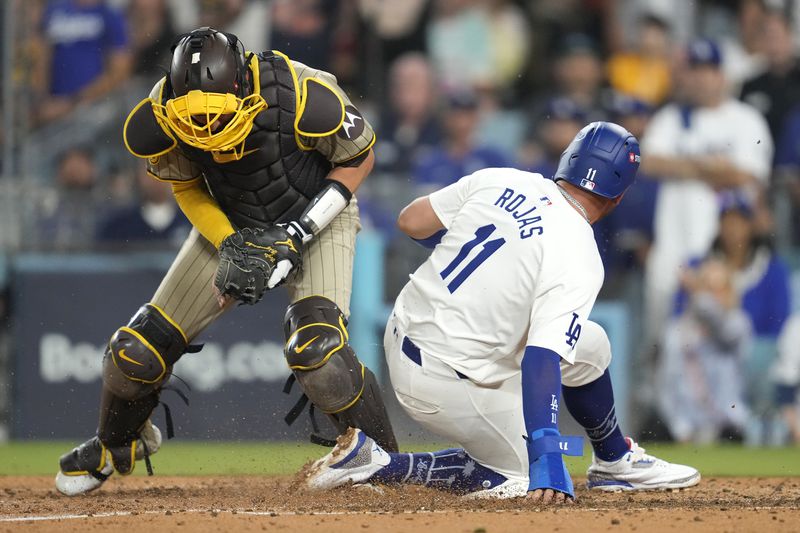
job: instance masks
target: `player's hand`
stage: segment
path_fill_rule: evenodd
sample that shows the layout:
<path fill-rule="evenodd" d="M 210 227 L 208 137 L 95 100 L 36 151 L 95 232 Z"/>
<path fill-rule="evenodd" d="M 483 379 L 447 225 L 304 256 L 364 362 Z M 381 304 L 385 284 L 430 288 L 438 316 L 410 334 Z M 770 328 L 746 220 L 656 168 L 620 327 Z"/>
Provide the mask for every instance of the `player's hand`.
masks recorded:
<path fill-rule="evenodd" d="M 551 489 L 537 489 L 527 492 L 526 499 L 534 503 L 540 503 L 544 505 L 554 505 L 558 506 L 563 505 L 572 505 L 575 503 L 575 499 L 562 492 Z"/>
<path fill-rule="evenodd" d="M 215 298 L 220 309 L 224 308 L 235 300 L 228 294 L 223 294 L 217 286 L 215 282 L 217 280 L 213 279 L 211 285 Z"/>

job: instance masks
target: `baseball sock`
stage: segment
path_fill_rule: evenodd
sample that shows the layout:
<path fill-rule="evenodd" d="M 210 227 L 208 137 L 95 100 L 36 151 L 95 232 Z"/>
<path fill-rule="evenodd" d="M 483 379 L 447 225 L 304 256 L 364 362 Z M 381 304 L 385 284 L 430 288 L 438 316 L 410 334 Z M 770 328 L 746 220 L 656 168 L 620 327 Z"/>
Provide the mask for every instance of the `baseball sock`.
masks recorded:
<path fill-rule="evenodd" d="M 621 458 L 629 451 L 629 447 L 618 425 L 615 411 L 613 389 L 609 373 L 607 369 L 600 378 L 588 384 L 577 387 L 562 386 L 563 399 L 569 412 L 585 430 L 591 442 L 596 456 L 601 460 L 611 462 Z"/>
<path fill-rule="evenodd" d="M 388 483 L 399 483 L 418 484 L 426 486 L 462 492 L 470 492 L 494 487 L 508 480 L 504 476 L 478 463 L 466 453 L 463 448 L 420 453 L 389 453 L 392 461 L 372 476 L 372 480 Z"/>

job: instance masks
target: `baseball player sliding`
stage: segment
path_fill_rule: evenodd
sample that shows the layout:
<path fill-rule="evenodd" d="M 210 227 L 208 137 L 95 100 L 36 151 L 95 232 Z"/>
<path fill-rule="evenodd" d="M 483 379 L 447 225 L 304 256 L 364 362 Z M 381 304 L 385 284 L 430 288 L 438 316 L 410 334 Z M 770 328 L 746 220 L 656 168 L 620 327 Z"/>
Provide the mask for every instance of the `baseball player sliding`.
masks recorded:
<path fill-rule="evenodd" d="M 509 168 L 486 168 L 408 205 L 397 221 L 403 232 L 434 249 L 430 257 L 411 277 L 398 298 L 387 326 L 384 343 L 392 384 L 399 401 L 412 418 L 432 432 L 460 444 L 461 448 L 425 453 L 389 453 L 358 429 L 348 430 L 331 453 L 313 464 L 306 481 L 310 487 L 325 489 L 348 483 L 379 482 L 417 483 L 484 497 L 506 498 L 526 495 L 535 501 L 561 503 L 574 500 L 573 484 L 563 462 L 563 455 L 582 455 L 582 438 L 561 436 L 557 427 L 561 397 L 574 418 L 585 428 L 595 452 L 588 474 L 588 487 L 605 490 L 629 490 L 689 487 L 698 483 L 701 475 L 692 467 L 667 463 L 648 454 L 632 440 L 623 436 L 616 419 L 612 386 L 608 370 L 612 351 L 605 331 L 588 318 L 605 276 L 590 225 L 616 208 L 640 166 L 639 143 L 627 130 L 613 123 L 595 122 L 583 128 L 564 152 L 554 179 Z"/>

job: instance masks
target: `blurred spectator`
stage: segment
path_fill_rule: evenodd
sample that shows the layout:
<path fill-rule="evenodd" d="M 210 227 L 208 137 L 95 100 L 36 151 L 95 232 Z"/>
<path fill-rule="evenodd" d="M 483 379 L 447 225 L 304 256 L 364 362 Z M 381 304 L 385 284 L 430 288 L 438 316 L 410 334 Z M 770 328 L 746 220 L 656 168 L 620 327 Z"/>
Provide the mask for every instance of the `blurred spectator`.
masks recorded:
<path fill-rule="evenodd" d="M 654 16 L 663 21 L 671 31 L 672 38 L 676 44 L 682 47 L 690 40 L 696 27 L 698 2 L 691 0 L 616 0 L 610 4 L 613 14 L 609 21 L 609 48 L 613 51 L 619 51 L 631 46 L 636 42 L 640 35 L 638 24 L 647 16 Z"/>
<path fill-rule="evenodd" d="M 659 183 L 642 171 L 638 171 L 636 180 L 626 192 L 624 201 L 607 217 L 593 225 L 595 236 L 607 274 L 606 278 L 611 282 L 608 290 L 619 289 L 613 286 L 615 280 L 624 281 L 624 279 L 613 274 L 626 270 L 643 270 L 653 239 L 654 216 Z M 653 108 L 645 102 L 622 94 L 614 94 L 610 111 L 612 120 L 624 127 L 641 141 L 653 112 Z"/>
<path fill-rule="evenodd" d="M 75 147 L 69 149 L 60 156 L 57 163 L 56 186 L 50 197 L 45 200 L 40 209 L 37 235 L 39 243 L 55 249 L 85 248 L 93 244 L 95 220 L 98 211 L 93 203 L 98 171 L 93 152 L 87 148 Z"/>
<path fill-rule="evenodd" d="M 509 0 L 482 0 L 488 19 L 490 35 L 490 40 L 492 75 L 492 85 L 499 87 L 508 87 L 517 81 L 518 77 L 525 65 L 529 51 L 531 38 L 529 25 L 521 9 Z"/>
<path fill-rule="evenodd" d="M 176 32 L 173 26 L 166 0 L 131 0 L 127 11 L 130 28 L 131 44 L 134 65 L 133 70 L 134 74 L 151 78 L 153 82 L 164 74 L 171 60 L 170 47 L 176 36 Z"/>
<path fill-rule="evenodd" d="M 649 13 L 641 19 L 638 25 L 639 35 L 636 43 L 626 51 L 612 55 L 608 62 L 607 67 L 610 85 L 616 90 L 657 106 L 668 98 L 671 87 L 671 52 L 670 29 L 664 20 Z"/>
<path fill-rule="evenodd" d="M 427 33 L 428 51 L 440 83 L 446 92 L 450 92 L 485 87 L 490 87 L 494 84 L 492 60 L 493 56 L 491 27 L 488 14 L 477 5 L 478 0 L 434 0 L 435 4 L 434 15 L 428 26 Z"/>
<path fill-rule="evenodd" d="M 477 145 L 492 148 L 502 153 L 510 161 L 516 160 L 530 127 L 530 118 L 513 100 L 507 99 L 510 93 L 500 88 L 485 88 L 478 93 L 480 118 L 475 139 Z"/>
<path fill-rule="evenodd" d="M 744 360 L 743 377 L 748 404 L 753 415 L 751 424 L 747 426 L 748 443 L 770 443 L 770 436 L 766 432 L 774 404 L 773 389 L 769 381 L 769 370 L 776 357 L 776 340 L 789 314 L 790 306 L 789 270 L 782 260 L 774 254 L 769 244 L 757 234 L 753 208 L 745 196 L 726 192 L 720 196 L 721 205 L 719 233 L 705 261 L 711 259 L 721 261 L 731 272 L 733 286 L 752 327 L 754 341 Z M 676 302 L 677 312 L 682 312 L 691 296 L 685 292 L 680 292 Z M 695 260 L 689 266 L 694 266 L 702 260 Z"/>
<path fill-rule="evenodd" d="M 577 33 L 587 35 L 594 42 L 600 43 L 604 41 L 609 20 L 613 15 L 613 3 L 605 0 L 530 0 L 525 2 L 531 19 L 531 40 L 533 49 L 532 54 L 534 60 L 530 65 L 537 82 L 536 86 L 548 85 L 551 81 L 548 76 L 552 66 L 549 61 L 552 53 L 560 46 L 564 36 Z"/>
<path fill-rule="evenodd" d="M 269 3 L 261 0 L 199 0 L 199 25 L 213 27 L 220 30 L 232 33 L 238 37 L 247 49 L 256 53 L 265 50 L 269 41 Z"/>
<path fill-rule="evenodd" d="M 719 224 L 719 232 L 707 257 L 721 261 L 732 271 L 734 288 L 740 296 L 742 307 L 749 317 L 753 327 L 753 333 L 760 337 L 770 337 L 776 339 L 789 315 L 790 307 L 789 268 L 773 251 L 768 242 L 757 234 L 752 204 L 743 195 L 728 193 L 722 195 Z M 686 294 L 680 294 L 677 303 L 679 309 L 683 306 Z"/>
<path fill-rule="evenodd" d="M 521 166 L 529 171 L 539 173 L 546 177 L 552 177 L 557 169 L 561 155 L 578 132 L 586 124 L 587 112 L 579 104 L 566 97 L 556 97 L 549 100 L 542 115 L 539 120 L 535 121 L 536 127 L 533 140 L 525 146 L 520 157 Z"/>
<path fill-rule="evenodd" d="M 765 0 L 739 0 L 738 2 L 720 1 L 706 2 L 698 24 L 699 34 L 708 36 L 719 42 L 725 59 L 722 66 L 729 83 L 731 94 L 739 94 L 742 82 L 751 78 L 764 68 L 764 33 L 763 20 L 765 13 Z"/>
<path fill-rule="evenodd" d="M 744 390 L 742 364 L 752 338 L 751 327 L 747 316 L 740 308 L 731 272 L 724 262 L 714 258 L 706 260 L 696 271 L 686 272 L 682 281 L 688 296 L 688 303 L 684 312 L 668 324 L 665 331 L 657 377 L 658 387 L 657 397 L 661 413 L 673 438 L 680 442 L 711 443 L 725 434 L 741 436 L 750 415 L 744 401 Z"/>
<path fill-rule="evenodd" d="M 461 92 L 450 95 L 447 100 L 447 105 L 443 115 L 443 121 L 445 136 L 442 146 L 421 157 L 414 171 L 415 185 L 432 190 L 448 185 L 469 174 L 483 168 L 509 166 L 509 163 L 502 153 L 494 149 L 477 145 L 474 140 L 479 119 L 477 98 L 473 93 Z"/>
<path fill-rule="evenodd" d="M 588 36 L 581 34 L 568 34 L 562 41 L 557 52 L 556 60 L 553 66 L 553 78 L 556 84 L 551 89 L 558 95 L 567 97 L 592 113 L 588 120 L 602 119 L 602 111 L 601 90 L 604 79 L 604 73 L 598 50 L 595 44 Z"/>
<path fill-rule="evenodd" d="M 779 242 L 796 246 L 800 245 L 800 215 L 800 105 L 797 105 L 786 115 L 781 133 L 776 140 L 773 179 L 777 187 L 775 198 L 776 209 L 782 209 L 786 214 L 779 220 L 784 224 L 776 228 L 780 238 Z"/>
<path fill-rule="evenodd" d="M 336 2 L 331 0 L 277 0 L 271 5 L 272 29 L 270 47 L 284 52 L 291 58 L 315 68 L 331 72 L 332 58 L 333 29 L 336 11 Z M 246 42 L 247 46 L 254 46 Z"/>
<path fill-rule="evenodd" d="M 762 74 L 746 82 L 742 89 L 741 99 L 753 106 L 765 115 L 773 138 L 777 140 L 783 129 L 783 122 L 791 110 L 800 100 L 800 68 L 795 51 L 795 43 L 790 23 L 781 11 L 770 11 L 764 18 L 762 34 L 763 34 L 765 56 L 767 61 L 767 70 Z"/>
<path fill-rule="evenodd" d="M 404 0 L 400 2 L 386 2 L 382 0 L 358 0 L 359 11 L 366 24 L 380 42 L 380 51 L 383 61 L 387 64 L 392 64 L 401 56 L 410 52 L 425 52 L 425 26 L 430 17 L 433 0 Z"/>
<path fill-rule="evenodd" d="M 800 408 L 798 391 L 800 387 L 800 314 L 794 314 L 785 324 L 778 341 L 778 357 L 772 369 L 771 375 L 775 390 L 776 403 L 784 422 L 788 428 L 792 441 L 800 446 Z"/>
<path fill-rule="evenodd" d="M 718 46 L 710 40 L 700 38 L 691 44 L 688 51 L 688 69 L 682 77 L 684 104 L 670 104 L 655 114 L 642 140 L 642 172 L 662 181 L 656 205 L 653 248 L 649 257 L 646 271 L 648 342 L 654 342 L 660 335 L 660 328 L 667 318 L 678 283 L 680 269 L 690 258 L 705 256 L 718 230 L 717 192 L 728 189 L 746 189 L 754 196 L 759 196 L 769 177 L 773 146 L 766 121 L 753 107 L 727 97 L 725 78 L 721 68 L 722 57 Z"/>
<path fill-rule="evenodd" d="M 141 163 L 138 167 L 136 178 L 139 194 L 138 201 L 132 205 L 118 209 L 100 222 L 97 233 L 97 242 L 107 244 L 128 245 L 134 243 L 146 244 L 161 243 L 178 245 L 184 241 L 192 227 L 184 215 L 177 207 L 169 184 L 155 179 L 147 174 L 145 165 Z"/>
<path fill-rule="evenodd" d="M 54 0 L 49 2 L 43 14 L 38 35 L 34 42 L 35 58 L 33 81 L 34 99 L 34 110 L 39 121 L 44 122 L 55 120 L 69 113 L 75 106 L 102 98 L 120 86 L 129 77 L 132 61 L 125 19 L 121 12 L 111 7 L 104 0 Z"/>
<path fill-rule="evenodd" d="M 225 28 L 236 20 L 241 13 L 244 6 L 248 0 L 199 0 L 199 26 L 207 26 L 219 29 Z"/>
<path fill-rule="evenodd" d="M 381 135 L 378 139 L 376 149 L 376 168 L 381 171 L 395 173 L 404 179 L 408 177 L 419 156 L 434 149 L 442 140 L 441 129 L 434 111 L 437 98 L 433 73 L 429 63 L 423 54 L 409 53 L 399 58 L 391 67 L 389 74 L 389 104 L 380 124 Z"/>

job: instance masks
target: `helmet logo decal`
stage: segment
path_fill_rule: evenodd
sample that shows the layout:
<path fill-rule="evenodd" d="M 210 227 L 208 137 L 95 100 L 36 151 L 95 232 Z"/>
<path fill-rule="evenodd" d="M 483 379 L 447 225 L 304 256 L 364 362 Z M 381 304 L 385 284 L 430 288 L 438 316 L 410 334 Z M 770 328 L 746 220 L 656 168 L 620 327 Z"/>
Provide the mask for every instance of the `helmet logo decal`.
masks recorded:
<path fill-rule="evenodd" d="M 193 64 L 201 62 L 200 61 L 200 52 L 194 52 L 196 53 L 192 53 L 191 63 Z"/>
<path fill-rule="evenodd" d="M 640 161 L 640 156 L 632 152 L 629 152 L 628 158 L 630 163 L 639 163 Z"/>
<path fill-rule="evenodd" d="M 593 181 L 595 178 L 597 170 L 593 168 L 589 168 L 585 178 L 581 180 L 580 187 L 590 190 L 594 190 L 596 183 Z"/>

